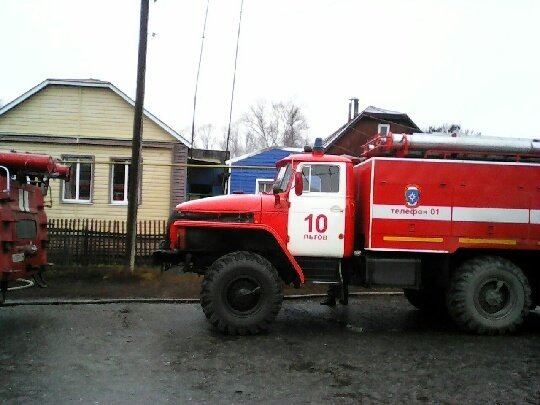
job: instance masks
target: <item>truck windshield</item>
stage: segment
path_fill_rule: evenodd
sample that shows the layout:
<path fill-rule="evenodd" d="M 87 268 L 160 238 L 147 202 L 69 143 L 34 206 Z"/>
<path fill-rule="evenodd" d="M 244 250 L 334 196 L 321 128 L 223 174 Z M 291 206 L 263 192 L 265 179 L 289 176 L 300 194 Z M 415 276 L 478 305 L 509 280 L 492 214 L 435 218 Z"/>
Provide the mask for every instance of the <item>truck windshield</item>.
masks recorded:
<path fill-rule="evenodd" d="M 288 185 L 292 172 L 291 164 L 287 164 L 286 166 L 282 166 L 279 170 L 278 174 L 274 182 L 274 184 L 273 188 L 274 192 L 280 192 L 285 191 Z"/>

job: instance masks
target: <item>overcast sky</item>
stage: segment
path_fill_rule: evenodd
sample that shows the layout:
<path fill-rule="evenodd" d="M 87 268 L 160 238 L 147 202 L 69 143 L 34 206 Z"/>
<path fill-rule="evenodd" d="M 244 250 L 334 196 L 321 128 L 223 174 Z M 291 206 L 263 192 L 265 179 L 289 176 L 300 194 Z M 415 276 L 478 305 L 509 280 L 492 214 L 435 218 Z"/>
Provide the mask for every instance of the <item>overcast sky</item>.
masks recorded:
<path fill-rule="evenodd" d="M 348 98 L 359 97 L 361 110 L 369 105 L 407 113 L 421 129 L 433 124 L 456 123 L 485 135 L 540 138 L 540 0 L 376 0 L 244 0 L 233 119 L 237 119 L 257 100 L 292 101 L 301 106 L 308 121 L 310 138 L 326 137 L 347 121 Z M 47 78 L 72 79 L 94 78 L 109 81 L 133 98 L 135 94 L 140 1 L 136 0 L 0 0 L 0 98 L 5 104 Z M 150 31 L 157 34 L 149 37 L 145 108 L 182 133 L 192 126 L 193 100 L 206 0 L 159 0 L 150 7 Z M 196 125 L 211 123 L 218 129 L 228 124 L 238 21 L 241 0 L 210 0 L 207 28 L 199 86 Z"/>

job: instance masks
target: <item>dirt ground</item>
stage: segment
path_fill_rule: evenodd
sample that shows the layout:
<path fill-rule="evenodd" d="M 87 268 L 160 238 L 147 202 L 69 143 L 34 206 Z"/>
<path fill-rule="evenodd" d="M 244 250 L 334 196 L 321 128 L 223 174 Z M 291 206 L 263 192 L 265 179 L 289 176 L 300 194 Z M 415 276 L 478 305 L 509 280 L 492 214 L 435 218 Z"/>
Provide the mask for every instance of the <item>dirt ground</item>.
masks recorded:
<path fill-rule="evenodd" d="M 178 269 L 172 269 L 163 273 L 159 268 L 153 267 L 137 268 L 133 274 L 126 269 L 106 267 L 74 267 L 72 268 L 54 268 L 48 271 L 45 276 L 47 283 L 47 288 L 32 287 L 8 292 L 7 300 L 46 299 L 101 299 L 148 298 L 187 299 L 198 299 L 200 292 L 202 277 L 195 274 L 183 273 Z M 306 285 L 299 289 L 285 287 L 284 291 L 285 295 L 308 294 L 323 294 L 327 291 L 325 286 Z M 359 291 L 355 289 L 351 292 Z"/>

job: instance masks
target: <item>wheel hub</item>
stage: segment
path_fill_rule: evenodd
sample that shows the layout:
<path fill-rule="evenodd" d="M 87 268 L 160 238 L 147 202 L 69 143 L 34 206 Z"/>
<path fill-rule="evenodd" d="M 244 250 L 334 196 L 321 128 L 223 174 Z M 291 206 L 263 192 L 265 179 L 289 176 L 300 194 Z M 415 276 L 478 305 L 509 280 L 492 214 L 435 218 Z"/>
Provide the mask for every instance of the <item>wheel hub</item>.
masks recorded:
<path fill-rule="evenodd" d="M 479 303 L 482 310 L 491 315 L 497 315 L 511 305 L 511 295 L 510 286 L 502 280 L 491 280 L 484 283 L 479 292 Z"/>
<path fill-rule="evenodd" d="M 261 298 L 261 287 L 256 281 L 250 278 L 242 278 L 231 281 L 227 289 L 226 297 L 228 305 L 235 311 L 241 313 L 248 313 L 256 308 Z"/>
<path fill-rule="evenodd" d="M 486 302 L 491 306 L 500 306 L 502 302 L 503 298 L 501 293 L 497 291 L 488 291 L 485 298 Z"/>

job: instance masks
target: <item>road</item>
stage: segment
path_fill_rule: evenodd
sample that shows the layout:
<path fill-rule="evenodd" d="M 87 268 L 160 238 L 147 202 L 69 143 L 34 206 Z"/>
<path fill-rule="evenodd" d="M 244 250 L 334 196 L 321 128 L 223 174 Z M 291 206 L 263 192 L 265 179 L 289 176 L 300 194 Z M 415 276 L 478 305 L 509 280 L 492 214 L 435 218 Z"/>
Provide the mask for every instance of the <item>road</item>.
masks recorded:
<path fill-rule="evenodd" d="M 52 404 L 73 403 L 94 404 L 221 403 L 318 404 L 381 403 L 531 403 L 540 404 L 540 312 L 532 313 L 523 330 L 515 336 L 485 337 L 464 334 L 446 322 L 427 318 L 407 304 L 402 296 L 363 296 L 353 298 L 349 306 L 334 309 L 320 306 L 316 300 L 286 300 L 270 334 L 249 337 L 227 337 L 214 332 L 209 326 L 198 304 L 166 304 L 132 303 L 97 305 L 37 305 L 0 308 L 0 402 L 8 404 Z"/>

